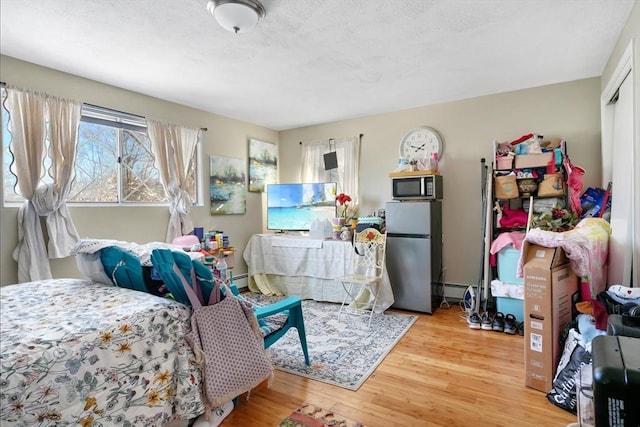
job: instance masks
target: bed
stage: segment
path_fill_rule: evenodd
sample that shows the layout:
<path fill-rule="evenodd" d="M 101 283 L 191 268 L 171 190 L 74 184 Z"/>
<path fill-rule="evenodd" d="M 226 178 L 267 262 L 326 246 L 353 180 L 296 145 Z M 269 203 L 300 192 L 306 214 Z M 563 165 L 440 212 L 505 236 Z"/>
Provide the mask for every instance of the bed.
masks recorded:
<path fill-rule="evenodd" d="M 190 308 L 168 299 L 83 279 L 53 279 L 0 287 L 0 425 L 25 426 L 29 425 L 48 426 L 72 425 L 89 426 L 161 426 L 170 421 L 192 419 L 203 413 L 205 406 L 201 396 L 202 375 L 194 362 L 194 355 L 184 336 L 190 329 Z"/>

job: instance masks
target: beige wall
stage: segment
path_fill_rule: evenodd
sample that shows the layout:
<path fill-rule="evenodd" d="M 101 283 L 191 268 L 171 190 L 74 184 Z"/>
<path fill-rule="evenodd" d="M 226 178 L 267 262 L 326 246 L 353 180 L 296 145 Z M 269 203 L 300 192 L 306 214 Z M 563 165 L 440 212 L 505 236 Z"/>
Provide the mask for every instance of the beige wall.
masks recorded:
<path fill-rule="evenodd" d="M 207 182 L 210 155 L 247 159 L 249 137 L 278 144 L 278 132 L 248 123 L 223 117 L 99 83 L 24 62 L 5 56 L 0 56 L 0 80 L 7 83 L 159 120 L 193 126 L 209 128 L 203 135 L 203 182 Z M 143 243 L 151 241 L 164 241 L 168 218 L 168 207 L 70 207 L 71 213 L 81 237 L 118 239 Z M 252 234 L 260 232 L 262 228 L 262 194 L 247 192 L 247 213 L 243 215 L 210 216 L 207 206 L 192 208 L 191 216 L 195 225 L 224 230 L 230 236 L 231 244 L 241 250 L 236 255 L 236 273 L 246 273 L 246 266 L 242 260 L 241 251 Z M 17 266 L 11 255 L 17 243 L 17 208 L 0 207 L 0 285 L 17 282 Z M 73 256 L 71 258 L 51 260 L 53 277 L 80 277 Z"/>
<path fill-rule="evenodd" d="M 369 214 L 376 209 L 381 208 L 391 199 L 391 185 L 388 175 L 396 166 L 399 140 L 409 129 L 420 126 L 430 126 L 436 129 L 444 139 L 444 151 L 440 166 L 444 181 L 443 217 L 445 278 L 447 283 L 468 285 L 477 283 L 481 259 L 481 157 L 491 161 L 493 140 L 504 141 L 514 139 L 525 133 L 536 132 L 549 137 L 554 136 L 565 137 L 568 142 L 568 152 L 573 163 L 586 169 L 585 186 L 598 186 L 600 181 L 600 118 L 599 101 L 600 79 L 593 78 L 578 81 L 458 101 L 280 132 L 281 181 L 286 182 L 299 180 L 301 142 L 363 133 L 362 144 L 360 186 L 361 215 Z"/>
<path fill-rule="evenodd" d="M 280 132 L 233 120 L 37 66 L 2 56 L 0 64 L 0 79 L 9 83 L 157 119 L 210 128 L 204 135 L 204 154 L 247 159 L 247 138 L 252 137 L 279 144 L 280 182 L 293 182 L 299 179 L 300 157 L 299 142 L 362 133 L 361 214 L 368 214 L 384 205 L 391 198 L 388 174 L 395 168 L 399 140 L 408 129 L 424 125 L 432 126 L 443 135 L 445 147 L 440 169 L 445 181 L 444 231 L 446 283 L 476 284 L 481 259 L 480 212 L 481 196 L 480 175 L 480 158 L 491 160 L 491 144 L 493 140 L 509 140 L 528 132 L 538 132 L 548 136 L 564 136 L 569 143 L 568 150 L 573 162 L 587 169 L 585 184 L 593 187 L 600 182 L 600 122 L 599 101 L 600 79 L 596 78 L 464 100 Z M 166 208 L 130 207 L 75 207 L 71 212 L 82 237 L 108 238 L 144 242 L 164 239 L 168 214 Z M 262 194 L 247 193 L 247 215 L 210 217 L 207 207 L 193 208 L 192 215 L 195 224 L 225 229 L 238 249 L 238 273 L 247 272 L 240 255 L 251 234 L 263 231 Z M 1 237 L 0 241 L 1 283 L 8 284 L 16 281 L 16 266 L 10 255 L 17 242 L 16 222 L 17 208 L 0 208 Z M 51 260 L 54 277 L 79 276 L 74 259 Z"/>

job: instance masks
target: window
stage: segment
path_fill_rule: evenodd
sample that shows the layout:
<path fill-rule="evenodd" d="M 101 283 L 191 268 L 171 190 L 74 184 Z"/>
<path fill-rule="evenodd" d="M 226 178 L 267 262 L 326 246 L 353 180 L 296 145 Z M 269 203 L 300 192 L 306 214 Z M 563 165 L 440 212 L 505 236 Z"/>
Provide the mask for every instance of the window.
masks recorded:
<path fill-rule="evenodd" d="M 154 166 L 154 160 L 144 118 L 84 103 L 79 127 L 74 181 L 67 203 L 114 203 L 118 204 L 133 203 L 140 204 L 169 203 L 160 179 L 159 172 Z M 3 137 L 3 177 L 5 202 L 21 202 L 25 200 L 15 192 L 16 178 L 10 169 L 13 159 L 9 146 L 11 140 L 8 112 L 3 108 L 2 115 Z M 196 154 L 194 154 L 189 170 L 188 192 L 195 203 L 198 199 Z M 51 178 L 46 173 L 43 182 L 51 182 Z M 50 161 L 46 158 L 45 170 Z"/>
<path fill-rule="evenodd" d="M 68 202 L 116 203 L 137 202 L 141 203 L 154 202 L 167 202 L 166 196 L 160 180 L 158 170 L 154 168 L 150 141 L 147 135 L 144 119 L 137 117 L 85 104 L 83 106 L 78 138 L 76 165 L 76 175 Z"/>
<path fill-rule="evenodd" d="M 302 163 L 300 175 L 301 182 L 337 182 L 338 188 L 338 193 L 342 193 L 349 194 L 353 201 L 354 206 L 358 205 L 360 142 L 360 136 L 347 136 L 328 140 L 323 140 L 303 143 L 302 156 Z M 335 151 L 338 165 L 337 169 L 324 170 L 324 162 L 323 155 L 330 151 Z"/>

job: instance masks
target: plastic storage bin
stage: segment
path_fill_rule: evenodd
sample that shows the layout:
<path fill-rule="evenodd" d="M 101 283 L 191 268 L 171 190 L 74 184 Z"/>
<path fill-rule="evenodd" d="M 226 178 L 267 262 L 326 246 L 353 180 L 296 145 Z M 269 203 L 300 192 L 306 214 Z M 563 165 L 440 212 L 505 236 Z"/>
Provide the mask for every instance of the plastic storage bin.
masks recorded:
<path fill-rule="evenodd" d="M 496 159 L 497 169 L 500 170 L 508 170 L 512 169 L 513 165 L 513 157 L 511 156 L 505 156 Z"/>
<path fill-rule="evenodd" d="M 502 312 L 506 317 L 506 314 L 513 314 L 519 322 L 524 320 L 523 311 L 523 300 L 518 299 L 514 298 L 504 297 L 496 297 L 496 301 L 497 311 Z"/>
<path fill-rule="evenodd" d="M 500 281 L 511 284 L 524 284 L 523 278 L 516 277 L 517 267 L 520 255 L 520 251 L 510 246 L 506 246 L 499 251 L 497 255 L 497 274 Z"/>

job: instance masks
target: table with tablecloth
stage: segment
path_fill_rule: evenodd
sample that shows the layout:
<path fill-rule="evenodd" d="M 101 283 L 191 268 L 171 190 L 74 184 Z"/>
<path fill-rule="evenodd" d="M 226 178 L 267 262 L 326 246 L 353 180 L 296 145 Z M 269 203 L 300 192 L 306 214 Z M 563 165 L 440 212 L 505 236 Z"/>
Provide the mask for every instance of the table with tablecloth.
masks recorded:
<path fill-rule="evenodd" d="M 311 239 L 305 236 L 297 236 L 273 234 L 255 234 L 250 239 L 242 255 L 248 267 L 248 285 L 250 290 L 268 295 L 298 295 L 304 299 L 312 299 L 317 301 L 342 302 L 346 293 L 337 278 L 350 274 L 355 253 L 351 241 Z M 394 301 L 392 290 L 388 275 L 385 268 L 379 288 L 378 299 L 375 312 L 381 313 L 392 305 Z"/>

